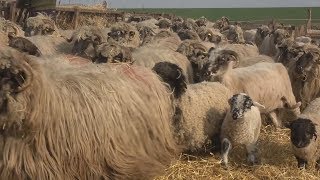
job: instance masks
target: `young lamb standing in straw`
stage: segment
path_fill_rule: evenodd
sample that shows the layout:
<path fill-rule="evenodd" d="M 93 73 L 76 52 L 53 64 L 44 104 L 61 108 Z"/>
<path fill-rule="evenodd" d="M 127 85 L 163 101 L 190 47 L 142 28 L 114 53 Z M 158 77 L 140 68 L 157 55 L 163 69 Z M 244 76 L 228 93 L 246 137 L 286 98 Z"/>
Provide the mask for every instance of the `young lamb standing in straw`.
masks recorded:
<path fill-rule="evenodd" d="M 320 138 L 318 138 L 320 131 L 320 98 L 317 98 L 310 103 L 299 117 L 299 118 L 293 121 L 290 125 L 291 133 L 291 137 L 290 135 L 292 145 L 293 153 L 296 158 L 298 163 L 298 167 L 302 169 L 306 168 L 307 165 L 312 163 L 316 160 L 316 169 L 320 171 Z"/>
<path fill-rule="evenodd" d="M 288 73 L 286 69 L 282 64 L 278 63 L 258 63 L 251 66 L 233 69 L 234 63 L 233 61 L 227 63 L 214 74 L 208 80 L 221 82 L 223 84 L 235 94 L 244 92 L 248 94 L 254 101 L 262 103 L 266 108 L 261 112 L 269 114 L 272 120 L 276 127 L 280 127 L 281 123 L 277 119 L 275 112 L 276 109 L 283 108 L 287 109 L 291 111 L 296 115 L 300 114 L 300 108 L 301 102 L 297 103 L 294 95 L 293 94 L 290 79 Z M 208 74 L 212 73 L 211 69 L 205 73 Z"/>
<path fill-rule="evenodd" d="M 92 64 L 72 65 L 58 59 L 39 59 L 26 56 L 10 48 L 0 48 L 0 123 L 1 127 L 0 168 L 0 179 L 150 179 L 164 172 L 179 151 L 174 140 L 171 119 L 173 115 L 173 108 L 170 94 L 157 75 L 148 69 L 124 64 L 99 66 Z"/>
<path fill-rule="evenodd" d="M 244 93 L 240 93 L 232 96 L 228 101 L 230 109 L 227 113 L 225 118 L 222 124 L 221 131 L 221 143 L 222 165 L 227 166 L 228 164 L 228 156 L 232 146 L 241 145 L 245 145 L 247 150 L 247 161 L 252 165 L 257 163 L 257 150 L 256 144 L 259 137 L 261 124 L 261 119 L 260 112 L 259 108 L 264 108 L 264 106 L 258 103 L 253 101 L 248 95 Z"/>

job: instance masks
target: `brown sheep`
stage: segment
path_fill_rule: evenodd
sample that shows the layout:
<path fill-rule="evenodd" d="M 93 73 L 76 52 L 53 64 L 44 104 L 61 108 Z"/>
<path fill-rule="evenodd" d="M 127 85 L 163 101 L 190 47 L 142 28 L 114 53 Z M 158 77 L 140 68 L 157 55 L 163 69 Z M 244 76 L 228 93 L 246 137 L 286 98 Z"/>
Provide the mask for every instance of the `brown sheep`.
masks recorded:
<path fill-rule="evenodd" d="M 230 43 L 245 43 L 244 36 L 243 37 L 243 32 L 242 28 L 238 25 L 230 25 L 228 29 L 229 30 L 227 30 L 221 33 L 224 34 L 225 34 L 226 37 Z"/>
<path fill-rule="evenodd" d="M 100 65 L 88 64 L 81 66 L 71 65 L 58 59 L 38 60 L 27 57 L 16 51 L 7 48 L 0 50 L 0 72 L 1 76 L 0 101 L 1 146 L 0 179 L 151 179 L 163 172 L 168 167 L 178 151 L 174 138 L 170 119 L 174 113 L 169 93 L 164 85 L 152 71 L 141 67 L 129 66 L 125 64 L 115 65 Z"/>
<path fill-rule="evenodd" d="M 220 18 L 222 19 L 218 19 L 215 23 L 213 27 L 216 29 L 220 29 L 218 30 L 223 31 L 225 30 L 229 27 L 230 23 L 230 22 L 228 18 L 223 16 L 223 17 Z"/>

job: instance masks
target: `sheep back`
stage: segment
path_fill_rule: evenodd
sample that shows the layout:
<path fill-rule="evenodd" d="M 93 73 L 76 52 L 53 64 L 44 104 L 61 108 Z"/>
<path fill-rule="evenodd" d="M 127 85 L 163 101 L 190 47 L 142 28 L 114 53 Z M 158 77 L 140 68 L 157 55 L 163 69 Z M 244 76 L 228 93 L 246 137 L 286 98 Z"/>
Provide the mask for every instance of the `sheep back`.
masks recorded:
<path fill-rule="evenodd" d="M 225 116 L 228 106 L 228 99 L 231 95 L 230 91 L 224 86 L 222 84 L 214 82 L 205 82 L 201 83 L 193 84 L 187 86 L 187 90 L 185 94 L 181 98 L 179 101 L 179 106 L 178 106 L 181 111 L 181 118 L 176 122 L 175 129 L 179 129 L 177 131 L 178 141 L 185 146 L 187 150 L 191 151 L 206 150 L 206 148 L 210 146 L 210 142 L 215 135 L 219 135 L 222 122 Z"/>
<path fill-rule="evenodd" d="M 291 83 L 289 77 L 288 73 L 285 67 L 280 63 L 269 63 L 261 62 L 263 63 L 258 63 L 251 66 L 233 69 L 232 68 L 229 72 L 222 76 L 221 83 L 225 85 L 230 89 L 233 94 L 241 93 L 243 92 L 248 94 L 253 100 L 262 104 L 266 107 L 262 112 L 270 112 L 275 109 L 283 107 L 283 102 L 281 99 L 285 98 L 288 103 L 289 107 L 296 105 L 296 101 L 292 91 Z"/>

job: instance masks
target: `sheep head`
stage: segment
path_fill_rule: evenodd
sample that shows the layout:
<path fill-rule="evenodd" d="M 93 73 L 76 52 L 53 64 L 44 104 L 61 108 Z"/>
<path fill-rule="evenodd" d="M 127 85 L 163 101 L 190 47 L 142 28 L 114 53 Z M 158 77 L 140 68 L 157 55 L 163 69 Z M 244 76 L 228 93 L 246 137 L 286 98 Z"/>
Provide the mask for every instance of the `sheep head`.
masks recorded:
<path fill-rule="evenodd" d="M 97 63 L 115 63 L 119 62 L 132 63 L 132 54 L 129 48 L 121 46 L 121 45 L 114 43 L 104 43 L 102 44 L 97 46 L 96 52 L 97 56 L 95 60 L 93 60 Z"/>
<path fill-rule="evenodd" d="M 271 32 L 271 31 L 268 26 L 264 25 L 263 25 L 259 27 L 258 27 L 256 32 L 255 39 L 255 43 L 258 45 L 260 45 L 265 37 L 269 35 Z"/>
<path fill-rule="evenodd" d="M 160 19 L 158 23 L 156 25 L 161 29 L 169 29 L 172 25 L 169 19 L 163 18 L 164 19 Z"/>
<path fill-rule="evenodd" d="M 210 53 L 209 60 L 206 61 L 202 67 L 200 71 L 201 82 L 202 81 L 208 81 L 213 79 L 211 78 L 215 78 L 226 72 L 230 69 L 232 69 L 239 66 L 239 57 L 237 53 L 233 51 L 229 50 L 221 50 L 219 51 Z M 210 49 L 209 52 L 211 51 Z"/>
<path fill-rule="evenodd" d="M 279 45 L 277 45 L 278 51 L 277 57 L 279 62 L 283 63 L 285 65 L 289 63 L 289 62 L 296 61 L 301 57 L 304 53 L 303 47 L 298 44 L 294 41 L 290 39 L 286 39 Z"/>
<path fill-rule="evenodd" d="M 203 15 L 202 17 L 201 17 L 194 22 L 200 27 L 202 26 L 206 26 L 206 25 L 208 21 Z"/>
<path fill-rule="evenodd" d="M 236 94 L 231 97 L 228 101 L 228 102 L 230 106 L 230 112 L 232 116 L 233 120 L 243 119 L 245 112 L 251 110 L 252 106 L 256 106 L 259 108 L 264 108 L 264 106 L 258 103 L 253 101 L 248 95 L 244 93 L 239 93 L 241 94 Z"/>
<path fill-rule="evenodd" d="M 314 75 L 313 69 L 317 66 L 319 66 L 320 60 L 320 53 L 319 49 L 313 49 L 308 52 L 304 54 L 300 57 L 296 63 L 295 72 L 302 81 L 306 81 L 310 78 L 314 78 L 312 77 L 317 75 L 315 73 Z"/>
<path fill-rule="evenodd" d="M 177 33 L 180 38 L 182 41 L 185 40 L 189 39 L 192 40 L 200 40 L 199 36 L 198 35 L 195 31 L 189 30 L 182 30 Z"/>
<path fill-rule="evenodd" d="M 99 28 L 91 26 L 82 26 L 74 32 L 70 40 L 68 41 L 74 41 L 74 45 L 72 51 L 73 54 L 82 56 L 86 58 L 91 58 L 91 59 L 95 57 L 95 47 L 103 42 L 105 42 L 105 37 L 104 39 L 103 32 Z"/>
<path fill-rule="evenodd" d="M 26 23 L 25 34 L 26 36 L 43 35 L 52 35 L 56 30 L 55 22 L 48 16 L 38 13 L 38 15 L 34 17 L 30 17 L 28 18 Z"/>
<path fill-rule="evenodd" d="M 199 28 L 197 34 L 198 32 L 199 37 L 202 41 L 206 41 L 218 44 L 219 43 L 220 43 L 222 39 L 221 36 L 217 35 L 218 34 L 213 33 L 213 31 L 204 27 L 200 27 L 202 28 Z"/>
<path fill-rule="evenodd" d="M 135 27 L 129 24 L 125 23 L 118 23 L 111 27 L 111 32 L 108 33 L 109 38 L 108 41 L 111 39 L 121 44 L 131 44 L 131 42 L 135 42 L 139 43 L 140 42 L 139 33 Z"/>
<path fill-rule="evenodd" d="M 284 29 L 279 29 L 275 30 L 274 32 L 272 32 L 274 39 L 274 43 L 275 45 L 280 44 L 281 44 L 284 39 L 289 38 L 291 37 L 290 33 Z"/>
<path fill-rule="evenodd" d="M 298 148 L 303 148 L 308 146 L 314 138 L 316 141 L 317 137 L 316 126 L 318 124 L 313 123 L 310 119 L 303 118 L 299 118 L 291 122 L 289 127 L 291 131 L 290 136 L 290 137 L 292 144 Z"/>
<path fill-rule="evenodd" d="M 226 34 L 226 38 L 232 43 L 245 43 L 245 42 L 242 29 L 240 26 L 237 25 L 233 26 L 235 25 L 230 25 L 229 30 L 227 30 Z"/>
<path fill-rule="evenodd" d="M 26 60 L 27 58 L 22 54 L 10 48 L 2 48 L 0 51 L 0 124 L 1 128 L 0 133 L 7 133 L 12 134 L 13 132 L 15 136 L 19 135 L 17 131 L 21 130 L 21 126 L 23 122 L 26 118 L 25 104 L 22 102 L 20 102 L 21 98 L 21 94 L 24 94 L 29 88 L 33 82 L 34 75 L 31 67 Z M 28 96 L 23 98 L 29 98 Z"/>
<path fill-rule="evenodd" d="M 155 36 L 156 34 L 152 28 L 145 26 L 141 27 L 139 30 L 140 38 L 143 42 L 145 38 Z"/>
<path fill-rule="evenodd" d="M 228 18 L 223 16 L 223 17 L 215 22 L 214 27 L 215 28 L 221 30 L 219 31 L 223 31 L 225 30 L 229 27 L 230 23 Z"/>

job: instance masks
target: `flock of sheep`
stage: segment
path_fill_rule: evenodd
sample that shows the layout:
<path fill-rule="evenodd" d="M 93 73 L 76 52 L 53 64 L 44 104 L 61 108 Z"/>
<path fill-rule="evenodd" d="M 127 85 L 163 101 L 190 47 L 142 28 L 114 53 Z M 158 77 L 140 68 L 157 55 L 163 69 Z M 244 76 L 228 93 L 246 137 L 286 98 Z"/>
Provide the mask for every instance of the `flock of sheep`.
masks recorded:
<path fill-rule="evenodd" d="M 281 26 L 270 27 L 262 25 L 255 29 L 243 31 L 240 24 L 231 24 L 225 16 L 213 23 L 202 17 L 196 20 L 177 17 L 172 19 L 136 18 L 132 17 L 123 22 L 117 22 L 108 27 L 83 26 L 73 31 L 65 31 L 58 29 L 53 20 L 47 15 L 39 14 L 37 16 L 28 18 L 23 28 L 12 22 L 0 18 L 0 128 L 0 154 L 0 179 L 150 179 L 161 174 L 181 153 L 209 153 L 217 150 L 221 152 L 221 165 L 228 169 L 228 156 L 233 146 L 244 145 L 247 150 L 247 162 L 252 165 L 259 163 L 257 142 L 263 121 L 270 119 L 276 128 L 291 128 L 292 156 L 296 157 L 299 168 L 305 168 L 307 164 L 316 161 L 316 166 L 320 169 L 320 141 L 317 135 L 320 131 L 320 49 L 317 41 L 307 37 L 294 38 L 294 29 Z"/>

